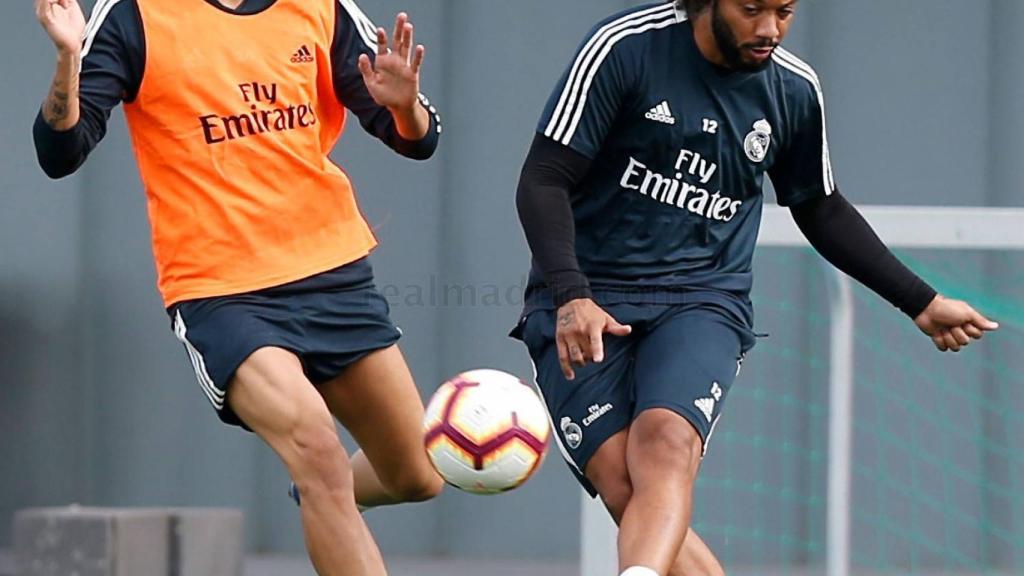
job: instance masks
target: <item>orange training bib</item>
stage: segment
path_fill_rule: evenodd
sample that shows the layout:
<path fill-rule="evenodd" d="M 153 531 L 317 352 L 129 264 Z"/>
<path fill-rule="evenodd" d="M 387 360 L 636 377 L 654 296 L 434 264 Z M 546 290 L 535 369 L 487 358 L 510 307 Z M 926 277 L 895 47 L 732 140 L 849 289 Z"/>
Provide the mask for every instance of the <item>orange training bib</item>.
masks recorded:
<path fill-rule="evenodd" d="M 146 38 L 146 66 L 138 98 L 124 107 L 147 196 L 159 289 L 166 305 L 185 300 L 246 292 L 291 282 L 356 260 L 368 254 L 377 242 L 358 209 L 349 177 L 327 157 L 343 130 L 345 112 L 333 90 L 330 50 L 335 20 L 335 0 L 279 0 L 258 14 L 238 15 L 221 10 L 203 0 L 138 0 Z"/>

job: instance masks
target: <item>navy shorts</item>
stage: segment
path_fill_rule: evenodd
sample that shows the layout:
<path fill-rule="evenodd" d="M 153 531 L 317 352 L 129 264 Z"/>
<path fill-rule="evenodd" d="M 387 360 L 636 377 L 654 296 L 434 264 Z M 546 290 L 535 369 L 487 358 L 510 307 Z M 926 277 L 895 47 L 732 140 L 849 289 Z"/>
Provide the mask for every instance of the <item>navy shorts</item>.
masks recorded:
<path fill-rule="evenodd" d="M 292 283 L 248 293 L 180 302 L 168 309 L 175 335 L 183 343 L 202 389 L 222 420 L 228 424 L 245 426 L 226 402 L 229 384 L 239 366 L 255 351 L 264 347 L 278 347 L 289 350 L 299 357 L 306 375 L 313 384 L 318 385 L 335 378 L 348 366 L 371 352 L 392 346 L 399 340 L 401 333 L 390 320 L 388 303 L 374 286 L 372 266 L 365 259 Z"/>
<path fill-rule="evenodd" d="M 592 497 L 598 493 L 584 475 L 587 463 L 601 445 L 613 435 L 626 428 L 644 410 L 655 408 L 668 409 L 687 419 L 701 435 L 705 450 L 730 389 L 739 372 L 745 354 L 755 343 L 753 331 L 722 308 L 707 304 L 669 305 L 632 304 L 613 304 L 603 308 L 619 322 L 633 326 L 633 332 L 627 337 L 604 336 L 605 361 L 575 368 L 576 380 L 568 381 L 562 373 L 555 341 L 555 310 L 538 310 L 530 313 L 522 322 L 518 334 L 527 346 L 535 366 L 537 385 L 547 407 L 555 432 L 554 436 L 570 469 Z"/>

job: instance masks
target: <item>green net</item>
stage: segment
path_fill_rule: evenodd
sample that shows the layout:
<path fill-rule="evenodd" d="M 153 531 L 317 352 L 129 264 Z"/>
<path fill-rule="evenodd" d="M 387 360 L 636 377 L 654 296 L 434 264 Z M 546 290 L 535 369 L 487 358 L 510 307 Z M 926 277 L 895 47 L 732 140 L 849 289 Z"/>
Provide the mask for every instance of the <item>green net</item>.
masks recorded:
<path fill-rule="evenodd" d="M 966 300 L 1001 324 L 1001 330 L 957 354 L 940 354 L 910 320 L 866 289 L 856 287 L 851 526 L 851 563 L 855 574 L 1024 574 L 1024 316 L 1024 253 L 948 250 L 900 252 L 906 263 L 945 295 Z M 761 248 L 755 264 L 757 330 L 770 333 L 750 354 L 710 445 L 697 488 L 694 524 L 733 574 L 802 573 L 825 573 L 829 403 L 830 273 L 817 255 L 805 249 Z"/>

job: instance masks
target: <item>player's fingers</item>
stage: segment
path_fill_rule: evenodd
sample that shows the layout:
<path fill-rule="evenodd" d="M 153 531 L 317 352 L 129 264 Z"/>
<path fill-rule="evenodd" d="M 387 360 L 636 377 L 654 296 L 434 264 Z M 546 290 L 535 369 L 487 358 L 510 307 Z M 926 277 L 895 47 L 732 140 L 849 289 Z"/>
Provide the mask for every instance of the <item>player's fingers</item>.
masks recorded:
<path fill-rule="evenodd" d="M 606 326 L 606 331 L 612 335 L 621 337 L 629 335 L 633 329 L 628 325 L 622 325 L 612 318 L 610 318 Z"/>
<path fill-rule="evenodd" d="M 996 330 L 1000 327 L 998 323 L 990 320 L 972 309 L 970 311 L 969 322 L 975 326 L 983 330 L 990 331 Z"/>
<path fill-rule="evenodd" d="M 570 339 L 568 342 L 569 354 L 571 362 L 575 365 L 584 366 L 586 363 L 586 358 L 584 349 L 580 339 Z"/>
<path fill-rule="evenodd" d="M 942 334 L 944 344 L 949 351 L 955 352 L 959 352 L 960 346 L 952 334 L 949 330 L 945 330 Z"/>
<path fill-rule="evenodd" d="M 392 45 L 392 49 L 396 51 L 400 50 L 404 33 L 404 28 L 408 18 L 406 13 L 402 12 L 397 14 L 393 34 Z"/>
<path fill-rule="evenodd" d="M 947 349 L 944 339 L 941 333 L 938 334 L 932 337 L 933 343 L 939 351 L 945 352 Z"/>
<path fill-rule="evenodd" d="M 51 11 L 51 0 L 36 0 L 35 7 L 36 17 L 42 22 L 48 22 Z"/>
<path fill-rule="evenodd" d="M 967 335 L 974 339 L 982 339 L 984 335 L 984 331 L 978 327 L 973 324 L 969 323 L 962 326 L 962 328 Z"/>
<path fill-rule="evenodd" d="M 567 343 L 559 337 L 556 342 L 557 346 L 559 361 L 563 374 L 567 380 L 574 380 L 575 375 L 571 365 Z"/>
<path fill-rule="evenodd" d="M 954 338 L 960 346 L 966 346 L 970 344 L 971 339 L 962 327 L 957 326 L 951 329 L 950 331 Z"/>
<path fill-rule="evenodd" d="M 590 340 L 590 356 L 595 363 L 603 362 L 604 358 L 603 337 L 603 332 L 600 326 L 596 326 L 591 331 L 589 336 Z"/>
<path fill-rule="evenodd" d="M 406 23 L 403 30 L 402 40 L 400 45 L 399 54 L 408 64 L 410 62 L 411 52 L 413 44 L 414 34 L 414 26 L 410 23 Z"/>
<path fill-rule="evenodd" d="M 364 80 L 368 81 L 368 79 L 372 77 L 373 71 L 373 67 L 371 62 L 369 56 L 365 54 L 361 54 L 358 59 L 358 67 L 364 78 Z"/>
<path fill-rule="evenodd" d="M 419 74 L 421 68 L 424 60 L 425 54 L 425 47 L 422 45 L 418 45 L 415 50 L 414 55 L 412 61 L 411 67 L 414 74 Z"/>
<path fill-rule="evenodd" d="M 383 28 L 377 28 L 377 40 L 378 48 L 377 52 L 378 56 L 388 55 L 389 51 L 388 40 L 386 32 Z"/>
<path fill-rule="evenodd" d="M 632 327 L 628 325 L 624 325 L 618 322 L 614 317 L 609 314 L 605 313 L 605 323 L 604 330 L 612 335 L 621 337 L 629 335 L 632 331 Z"/>
<path fill-rule="evenodd" d="M 578 365 L 583 366 L 586 361 L 586 354 L 589 342 L 585 328 L 573 326 L 564 330 L 562 336 L 566 346 L 570 364 L 574 366 Z"/>

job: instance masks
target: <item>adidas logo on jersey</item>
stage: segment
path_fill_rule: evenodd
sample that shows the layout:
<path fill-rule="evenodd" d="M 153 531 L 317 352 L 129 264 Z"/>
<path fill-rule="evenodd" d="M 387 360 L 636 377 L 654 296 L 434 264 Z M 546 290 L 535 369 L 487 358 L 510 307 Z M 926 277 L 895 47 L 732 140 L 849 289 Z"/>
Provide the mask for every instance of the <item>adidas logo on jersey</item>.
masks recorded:
<path fill-rule="evenodd" d="M 309 63 L 314 62 L 314 58 L 312 54 L 305 44 L 303 45 L 292 55 L 291 60 L 292 63 Z"/>
<path fill-rule="evenodd" d="M 664 101 L 653 108 L 645 114 L 645 117 L 650 120 L 670 125 L 676 125 L 676 120 L 672 115 L 667 101 Z"/>

